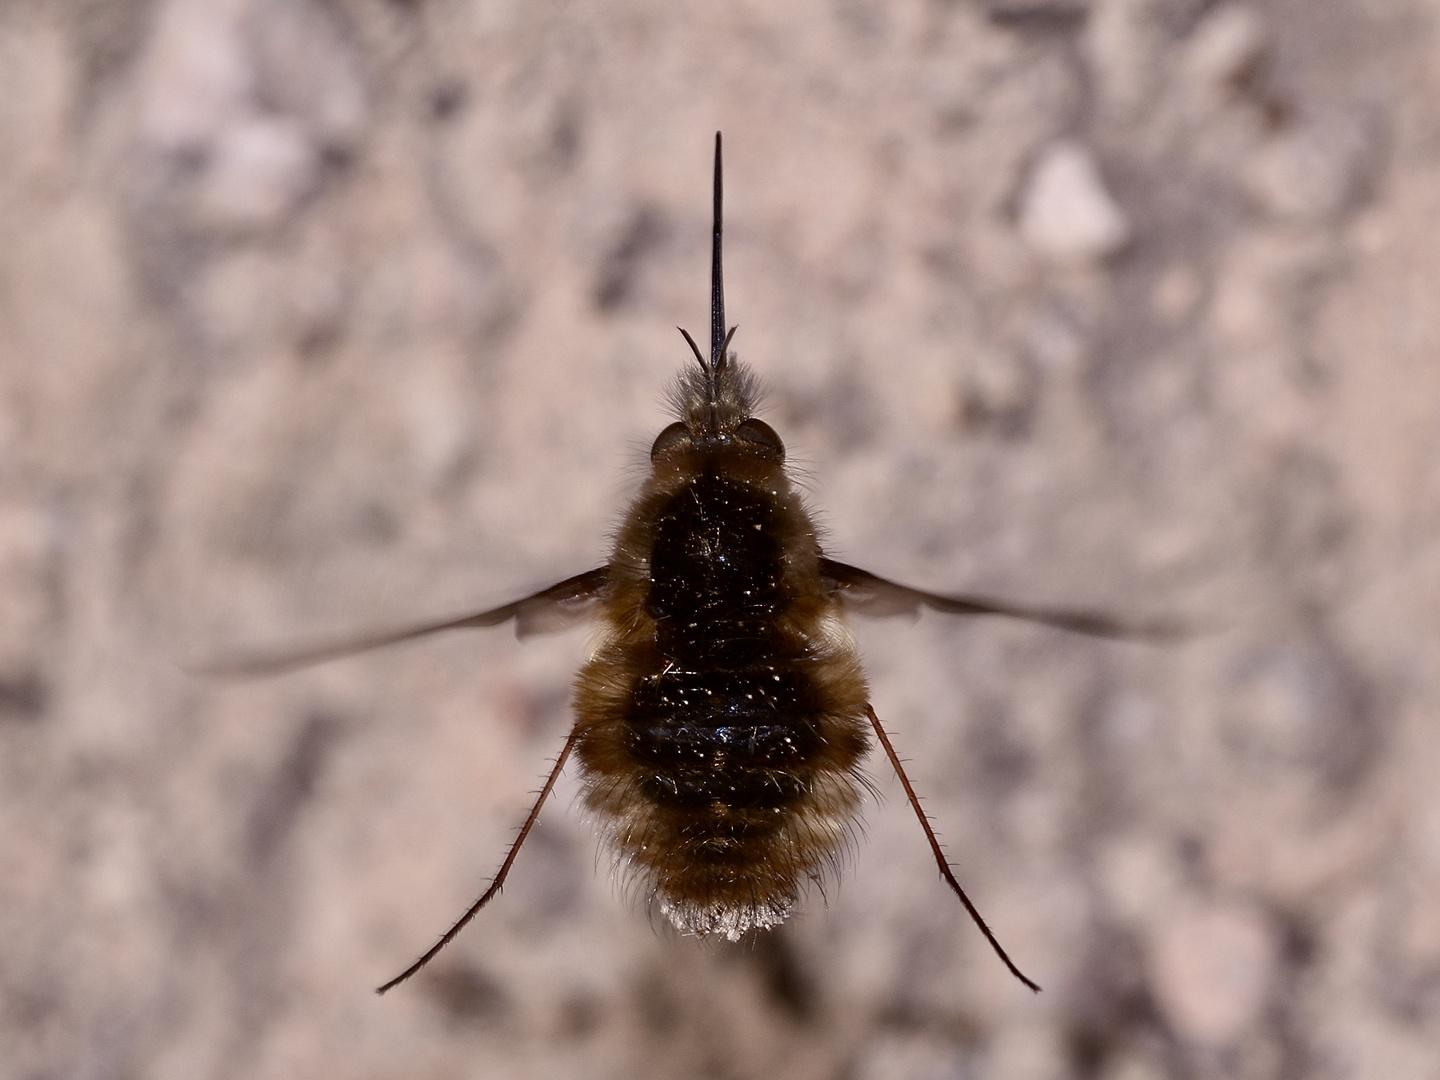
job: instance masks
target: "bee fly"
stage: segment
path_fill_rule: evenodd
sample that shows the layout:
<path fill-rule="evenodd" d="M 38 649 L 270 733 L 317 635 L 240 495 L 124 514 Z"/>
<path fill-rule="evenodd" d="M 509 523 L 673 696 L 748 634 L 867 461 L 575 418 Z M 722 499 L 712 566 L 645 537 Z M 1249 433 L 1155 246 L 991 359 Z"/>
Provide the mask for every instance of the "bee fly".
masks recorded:
<path fill-rule="evenodd" d="M 662 913 L 682 932 L 738 939 L 747 931 L 773 928 L 788 918 L 805 886 L 832 871 L 855 823 L 867 782 L 860 769 L 873 733 L 894 769 L 945 880 L 1006 967 L 1031 990 L 1040 989 L 1011 960 L 956 879 L 873 706 L 846 613 L 880 616 L 931 610 L 961 615 L 1003 615 L 1106 638 L 1169 637 L 1176 631 L 1170 624 L 1124 624 L 1104 616 L 921 592 L 824 556 L 811 518 L 785 469 L 785 447 L 773 428 L 754 415 L 755 389 L 751 375 L 727 350 L 736 328 L 726 326 L 721 263 L 722 205 L 721 141 L 715 141 L 710 351 L 708 358 L 682 328 L 697 363 L 682 374 L 672 396 L 678 419 L 660 432 L 651 448 L 651 472 L 622 522 L 608 563 L 519 600 L 478 614 L 288 654 L 245 657 L 209 667 L 219 674 L 268 674 L 440 632 L 514 622 L 519 636 L 594 620 L 597 639 L 575 682 L 573 728 L 490 886 L 429 951 L 378 990 L 381 994 L 420 971 L 499 892 L 565 762 L 575 755 L 585 798 L 620 859 L 637 874 Z"/>

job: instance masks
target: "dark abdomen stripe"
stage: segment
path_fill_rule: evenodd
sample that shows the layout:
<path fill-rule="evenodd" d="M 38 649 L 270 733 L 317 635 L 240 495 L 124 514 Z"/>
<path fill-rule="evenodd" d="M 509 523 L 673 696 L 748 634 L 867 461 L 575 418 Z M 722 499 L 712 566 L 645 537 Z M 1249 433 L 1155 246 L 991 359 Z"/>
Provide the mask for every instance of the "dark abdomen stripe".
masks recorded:
<path fill-rule="evenodd" d="M 738 671 L 700 672 L 674 671 L 640 680 L 626 724 L 626 747 L 643 771 L 642 791 L 654 801 L 672 806 L 709 807 L 718 802 L 733 810 L 773 808 L 787 805 L 803 794 L 803 785 L 796 775 L 822 748 L 813 723 L 815 705 L 808 677 L 791 667 L 771 665 Z"/>
<path fill-rule="evenodd" d="M 696 811 L 712 832 L 726 827 L 747 828 L 744 811 L 780 809 L 804 797 L 806 768 L 824 749 L 816 732 L 817 696 L 803 661 L 789 656 L 774 621 L 784 607 L 782 552 L 774 534 L 774 509 L 766 495 L 708 471 L 670 498 L 657 514 L 646 609 L 656 623 L 652 671 L 636 682 L 626 720 L 626 748 L 639 768 L 641 793 L 657 804 Z"/>

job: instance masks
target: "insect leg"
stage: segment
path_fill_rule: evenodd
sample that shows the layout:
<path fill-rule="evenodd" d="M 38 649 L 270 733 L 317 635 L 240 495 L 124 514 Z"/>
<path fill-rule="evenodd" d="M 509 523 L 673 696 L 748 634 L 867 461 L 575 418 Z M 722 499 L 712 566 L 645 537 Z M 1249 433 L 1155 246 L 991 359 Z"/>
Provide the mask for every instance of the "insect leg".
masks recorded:
<path fill-rule="evenodd" d="M 942 876 L 956 894 L 967 911 L 1004 964 L 1022 983 L 1035 992 L 1040 992 L 1040 986 L 1023 974 L 1008 955 L 956 879 L 944 855 L 937 838 L 899 759 L 872 706 L 867 705 L 867 715 L 886 754 L 898 777 L 931 847 Z"/>
<path fill-rule="evenodd" d="M 410 978 L 431 961 L 445 946 L 449 944 L 488 902 L 501 891 L 507 875 L 554 785 L 578 737 L 578 733 L 572 730 L 517 836 L 489 887 L 431 948 L 399 975 L 377 988 L 377 994 L 382 994 Z"/>

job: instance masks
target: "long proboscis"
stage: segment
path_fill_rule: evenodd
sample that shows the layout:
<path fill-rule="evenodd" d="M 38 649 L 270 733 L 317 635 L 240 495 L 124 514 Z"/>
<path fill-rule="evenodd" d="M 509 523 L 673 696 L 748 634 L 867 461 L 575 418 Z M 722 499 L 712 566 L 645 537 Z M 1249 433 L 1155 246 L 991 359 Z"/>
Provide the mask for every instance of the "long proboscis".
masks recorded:
<path fill-rule="evenodd" d="M 728 337 L 725 315 L 722 256 L 723 184 L 721 133 L 717 131 L 715 141 L 713 199 L 711 286 L 711 346 L 710 369 L 717 373 L 724 367 Z"/>

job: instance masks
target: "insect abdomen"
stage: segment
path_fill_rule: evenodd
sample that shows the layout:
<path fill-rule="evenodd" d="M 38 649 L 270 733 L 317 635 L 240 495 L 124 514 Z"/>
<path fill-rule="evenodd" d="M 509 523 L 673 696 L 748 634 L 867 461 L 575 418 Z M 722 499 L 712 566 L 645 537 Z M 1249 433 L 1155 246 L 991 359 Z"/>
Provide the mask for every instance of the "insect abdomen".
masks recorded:
<path fill-rule="evenodd" d="M 650 632 L 601 651 L 582 675 L 577 701 L 586 735 L 576 747 L 591 784 L 587 802 L 613 822 L 613 842 L 652 885 L 664 912 L 683 930 L 737 934 L 783 921 L 807 880 L 817 878 L 841 847 L 860 800 L 855 768 L 868 747 L 862 720 L 866 693 L 853 648 L 824 602 L 817 604 L 818 582 L 797 578 L 795 542 L 814 544 L 813 533 L 794 502 L 704 469 L 654 504 L 651 522 L 647 580 L 636 587 L 631 612 L 614 611 L 616 623 L 639 617 Z M 627 672 L 622 692 L 613 680 Z"/>
<path fill-rule="evenodd" d="M 626 718 L 626 744 L 637 765 L 654 773 L 641 782 L 641 791 L 656 805 L 714 814 L 780 810 L 802 798 L 806 788 L 797 772 L 812 764 L 821 745 L 815 728 L 814 693 L 802 674 L 769 665 L 740 671 L 702 672 L 675 670 L 647 676 L 637 684 L 631 710 Z M 764 818 L 751 822 L 751 832 L 763 829 Z"/>

